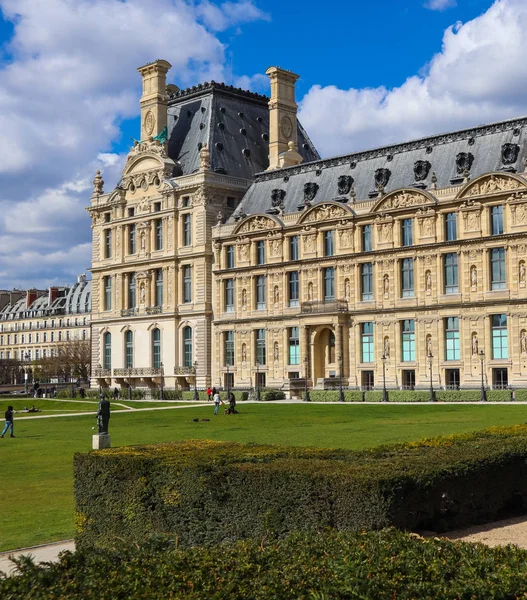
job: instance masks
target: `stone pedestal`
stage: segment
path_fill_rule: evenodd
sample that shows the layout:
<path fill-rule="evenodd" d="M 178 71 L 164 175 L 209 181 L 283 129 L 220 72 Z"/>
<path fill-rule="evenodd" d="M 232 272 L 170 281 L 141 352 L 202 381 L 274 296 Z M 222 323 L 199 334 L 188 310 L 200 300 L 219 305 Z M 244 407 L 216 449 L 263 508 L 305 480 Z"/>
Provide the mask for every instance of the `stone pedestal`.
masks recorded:
<path fill-rule="evenodd" d="M 99 450 L 111 447 L 111 439 L 109 434 L 96 434 L 92 436 L 92 448 L 95 450 Z"/>

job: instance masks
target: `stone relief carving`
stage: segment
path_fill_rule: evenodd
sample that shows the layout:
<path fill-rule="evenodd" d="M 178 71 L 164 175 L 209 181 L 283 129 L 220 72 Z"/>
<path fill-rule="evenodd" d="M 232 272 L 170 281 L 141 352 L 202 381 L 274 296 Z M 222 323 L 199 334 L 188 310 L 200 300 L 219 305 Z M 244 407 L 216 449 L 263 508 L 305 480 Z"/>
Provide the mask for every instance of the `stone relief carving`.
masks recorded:
<path fill-rule="evenodd" d="M 244 287 L 244 289 L 242 289 L 242 296 L 241 294 L 242 302 L 242 310 L 246 310 L 247 306 L 247 291 Z"/>
<path fill-rule="evenodd" d="M 139 299 L 141 305 L 144 305 L 146 302 L 146 291 L 145 282 L 141 282 L 140 286 L 140 290 Z"/>
<path fill-rule="evenodd" d="M 478 180 L 471 185 L 461 194 L 460 198 L 484 195 L 502 191 L 506 191 L 518 189 L 523 186 L 516 179 L 503 175 L 504 176 L 496 175 L 492 175 L 481 180 Z"/>
<path fill-rule="evenodd" d="M 333 205 L 329 204 L 323 204 L 317 206 L 309 212 L 304 220 L 307 223 L 311 222 L 320 221 L 345 217 L 349 217 L 350 213 L 340 206 Z"/>
<path fill-rule="evenodd" d="M 349 301 L 350 299 L 350 280 L 347 278 L 346 277 L 344 284 L 345 299 Z"/>
<path fill-rule="evenodd" d="M 422 237 L 431 237 L 435 236 L 435 217 L 428 217 L 419 220 L 420 232 Z"/>
<path fill-rule="evenodd" d="M 276 257 L 280 256 L 282 247 L 282 241 L 279 239 L 274 239 L 270 241 L 270 256 L 272 257 Z"/>
<path fill-rule="evenodd" d="M 278 342 L 275 342 L 274 345 L 274 354 L 273 352 L 274 361 L 278 361 L 279 359 L 279 346 Z"/>
<path fill-rule="evenodd" d="M 246 362 L 247 360 L 247 348 L 245 342 L 244 344 L 243 342 L 241 351 L 242 353 L 242 362 Z"/>
<path fill-rule="evenodd" d="M 382 188 L 384 189 L 388 183 L 391 176 L 391 170 L 384 168 L 375 170 L 374 179 L 376 189 Z"/>
<path fill-rule="evenodd" d="M 304 236 L 304 251 L 307 253 L 311 253 L 315 251 L 316 247 L 316 235 L 314 234 L 309 234 L 311 235 Z"/>
<path fill-rule="evenodd" d="M 389 243 L 392 241 L 393 231 L 393 223 L 379 223 L 377 224 L 379 239 L 381 243 Z"/>
<path fill-rule="evenodd" d="M 522 203 L 520 204 L 511 204 L 511 208 L 512 224 L 515 225 L 525 224 L 527 220 L 527 203 Z"/>
<path fill-rule="evenodd" d="M 349 229 L 343 229 L 339 230 L 340 240 L 340 246 L 343 248 L 351 248 L 353 244 L 353 229 L 351 228 Z"/>
<path fill-rule="evenodd" d="M 308 301 L 314 300 L 313 299 L 313 283 L 311 282 L 308 283 L 307 292 L 307 297 Z"/>
<path fill-rule="evenodd" d="M 244 243 L 240 245 L 239 246 L 238 248 L 239 252 L 239 256 L 240 260 L 245 262 L 249 260 L 249 245 L 248 243 Z"/>
<path fill-rule="evenodd" d="M 273 189 L 271 193 L 271 204 L 273 208 L 278 208 L 281 204 L 284 199 L 286 194 L 285 190 L 279 189 Z"/>
<path fill-rule="evenodd" d="M 241 227 L 238 231 L 239 233 L 250 232 L 268 229 L 276 228 L 276 222 L 269 218 L 261 216 L 257 216 L 246 221 Z"/>
<path fill-rule="evenodd" d="M 173 229 L 173 216 L 169 215 L 167 219 L 167 247 L 170 251 L 172 249 Z"/>
<path fill-rule="evenodd" d="M 172 304 L 172 293 L 173 277 L 173 273 L 174 267 L 168 267 L 167 273 L 168 277 L 167 276 L 168 281 L 167 290 L 167 300 L 168 304 Z"/>
<path fill-rule="evenodd" d="M 430 198 L 429 198 L 423 194 L 416 192 L 403 191 L 392 195 L 388 195 L 380 204 L 377 208 L 377 211 L 383 211 L 393 209 L 403 208 L 420 205 L 431 202 Z"/>
<path fill-rule="evenodd" d="M 384 341 L 383 348 L 385 357 L 388 358 L 390 357 L 390 341 L 388 336 L 385 336 Z"/>
<path fill-rule="evenodd" d="M 280 295 L 279 292 L 279 288 L 278 286 L 274 286 L 273 299 L 275 308 L 277 308 L 279 304 Z"/>
<path fill-rule="evenodd" d="M 428 334 L 426 341 L 426 348 L 427 356 L 432 356 L 432 348 L 433 350 L 432 337 L 429 335 Z"/>
<path fill-rule="evenodd" d="M 478 210 L 472 210 L 463 212 L 463 217 L 465 225 L 465 231 L 478 231 L 481 229 L 480 222 L 480 218 L 481 216 L 479 208 Z"/>

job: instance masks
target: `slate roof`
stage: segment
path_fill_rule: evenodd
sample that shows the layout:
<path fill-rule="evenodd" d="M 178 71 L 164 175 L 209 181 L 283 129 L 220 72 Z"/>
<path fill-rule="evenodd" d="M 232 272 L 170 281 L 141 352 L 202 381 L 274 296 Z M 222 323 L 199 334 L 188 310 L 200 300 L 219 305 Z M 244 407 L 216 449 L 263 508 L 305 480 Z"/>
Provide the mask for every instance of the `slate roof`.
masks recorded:
<path fill-rule="evenodd" d="M 338 187 L 339 177 L 346 176 L 352 178 L 351 200 L 363 201 L 376 197 L 378 192 L 377 183 L 381 182 L 385 193 L 401 188 L 415 187 L 429 190 L 434 172 L 440 189 L 463 182 L 463 175 L 466 170 L 472 179 L 485 173 L 497 171 L 522 172 L 527 158 L 527 117 L 472 128 L 323 160 L 319 160 L 284 169 L 260 173 L 246 193 L 229 223 L 243 213 L 247 215 L 266 212 L 271 206 L 271 196 L 274 189 L 286 191 L 283 200 L 286 213 L 296 212 L 304 202 L 304 185 L 315 183 L 318 188 L 312 204 L 344 197 Z M 350 201 L 350 194 L 345 194 L 346 199 Z"/>
<path fill-rule="evenodd" d="M 268 97 L 222 84 L 213 81 L 171 94 L 168 103 L 168 154 L 181 168 L 175 175 L 187 175 L 199 170 L 199 152 L 203 144 L 207 144 L 211 154 L 211 168 L 216 171 L 240 178 L 253 179 L 255 174 L 266 169 L 269 164 L 269 120 Z M 318 160 L 320 157 L 299 122 L 298 127 L 298 141 L 299 151 L 306 161 Z"/>
<path fill-rule="evenodd" d="M 40 291 L 41 295 L 34 301 L 29 308 L 26 308 L 26 298 L 25 296 L 12 304 L 7 304 L 0 312 L 0 320 L 4 320 L 32 318 L 43 316 L 85 314 L 91 312 L 91 281 L 83 281 L 75 282 L 70 288 L 60 288 L 59 295 L 50 305 L 48 293 Z"/>

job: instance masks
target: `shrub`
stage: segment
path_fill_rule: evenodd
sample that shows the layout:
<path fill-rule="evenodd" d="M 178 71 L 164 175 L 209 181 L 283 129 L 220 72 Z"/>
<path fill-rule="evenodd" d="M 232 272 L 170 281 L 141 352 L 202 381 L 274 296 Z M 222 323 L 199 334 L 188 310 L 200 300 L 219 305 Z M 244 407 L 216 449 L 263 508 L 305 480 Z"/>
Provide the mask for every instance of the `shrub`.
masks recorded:
<path fill-rule="evenodd" d="M 430 395 L 429 391 L 419 390 L 394 390 L 389 392 L 389 402 L 426 402 L 430 401 Z M 381 393 L 381 401 L 382 399 L 382 391 Z"/>
<path fill-rule="evenodd" d="M 79 547 L 94 546 L 107 547 L 117 538 L 138 542 L 164 531 L 177 537 L 183 546 L 215 544 L 219 542 L 268 535 L 283 536 L 295 530 L 316 531 L 329 526 L 342 530 L 377 529 L 392 525 L 405 529 L 446 530 L 477 522 L 487 522 L 510 510 L 527 508 L 527 426 L 512 427 L 359 451 L 238 444 L 227 442 L 193 441 L 147 446 L 125 447 L 74 455 L 76 505 L 82 527 L 76 536 Z M 225 512 L 236 514 L 231 519 Z"/>
<path fill-rule="evenodd" d="M 83 600 L 87 598 L 144 600 L 154 598 L 158 600 L 211 598 L 237 600 L 267 600 L 271 598 L 334 599 L 361 598 L 365 600 L 433 598 L 439 600 L 455 599 L 524 598 L 526 590 L 527 552 L 514 546 L 496 548 L 438 539 L 426 539 L 392 530 L 348 534 L 329 532 L 319 535 L 294 535 L 280 541 L 248 541 L 211 548 L 177 549 L 170 539 L 160 539 L 150 544 L 137 547 L 119 546 L 114 549 L 91 552 L 64 553 L 58 563 L 35 566 L 20 560 L 21 575 L 0 579 L 0 595 L 6 599 L 23 598 L 27 600 Z"/>
<path fill-rule="evenodd" d="M 310 396 L 310 400 L 314 402 L 339 402 L 339 390 L 313 390 L 309 392 Z M 359 391 L 351 390 L 343 390 L 345 402 L 363 402 L 363 392 Z"/>
<path fill-rule="evenodd" d="M 511 401 L 511 390 L 488 390 L 487 393 L 487 400 L 493 402 L 506 402 Z"/>
<path fill-rule="evenodd" d="M 368 402 L 382 402 L 383 396 L 383 392 L 381 391 L 369 391 L 365 392 L 365 401 Z M 388 397 L 390 397 L 390 392 L 388 392 Z"/>
<path fill-rule="evenodd" d="M 480 401 L 480 390 L 439 390 L 435 392 L 436 400 L 442 402 L 476 402 Z"/>

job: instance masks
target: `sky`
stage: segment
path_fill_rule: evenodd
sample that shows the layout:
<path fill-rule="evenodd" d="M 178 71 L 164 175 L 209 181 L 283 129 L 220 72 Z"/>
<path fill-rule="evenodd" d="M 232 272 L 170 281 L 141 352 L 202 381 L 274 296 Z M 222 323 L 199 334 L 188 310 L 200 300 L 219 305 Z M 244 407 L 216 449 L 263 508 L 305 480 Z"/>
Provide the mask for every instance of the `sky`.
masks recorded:
<path fill-rule="evenodd" d="M 91 223 L 85 208 L 89 203 L 96 169 L 102 169 L 106 192 L 115 186 L 131 143 L 130 137 L 139 137 L 140 77 L 136 68 L 160 57 L 173 64 L 168 79 L 182 88 L 213 79 L 268 94 L 267 66 L 276 65 L 298 72 L 297 95 L 299 118 L 322 156 L 326 157 L 504 119 L 527 115 L 527 0 L 345 0 L 234 0 L 226 2 L 207 0 L 0 0 L 0 290 L 70 284 L 91 266 Z"/>

